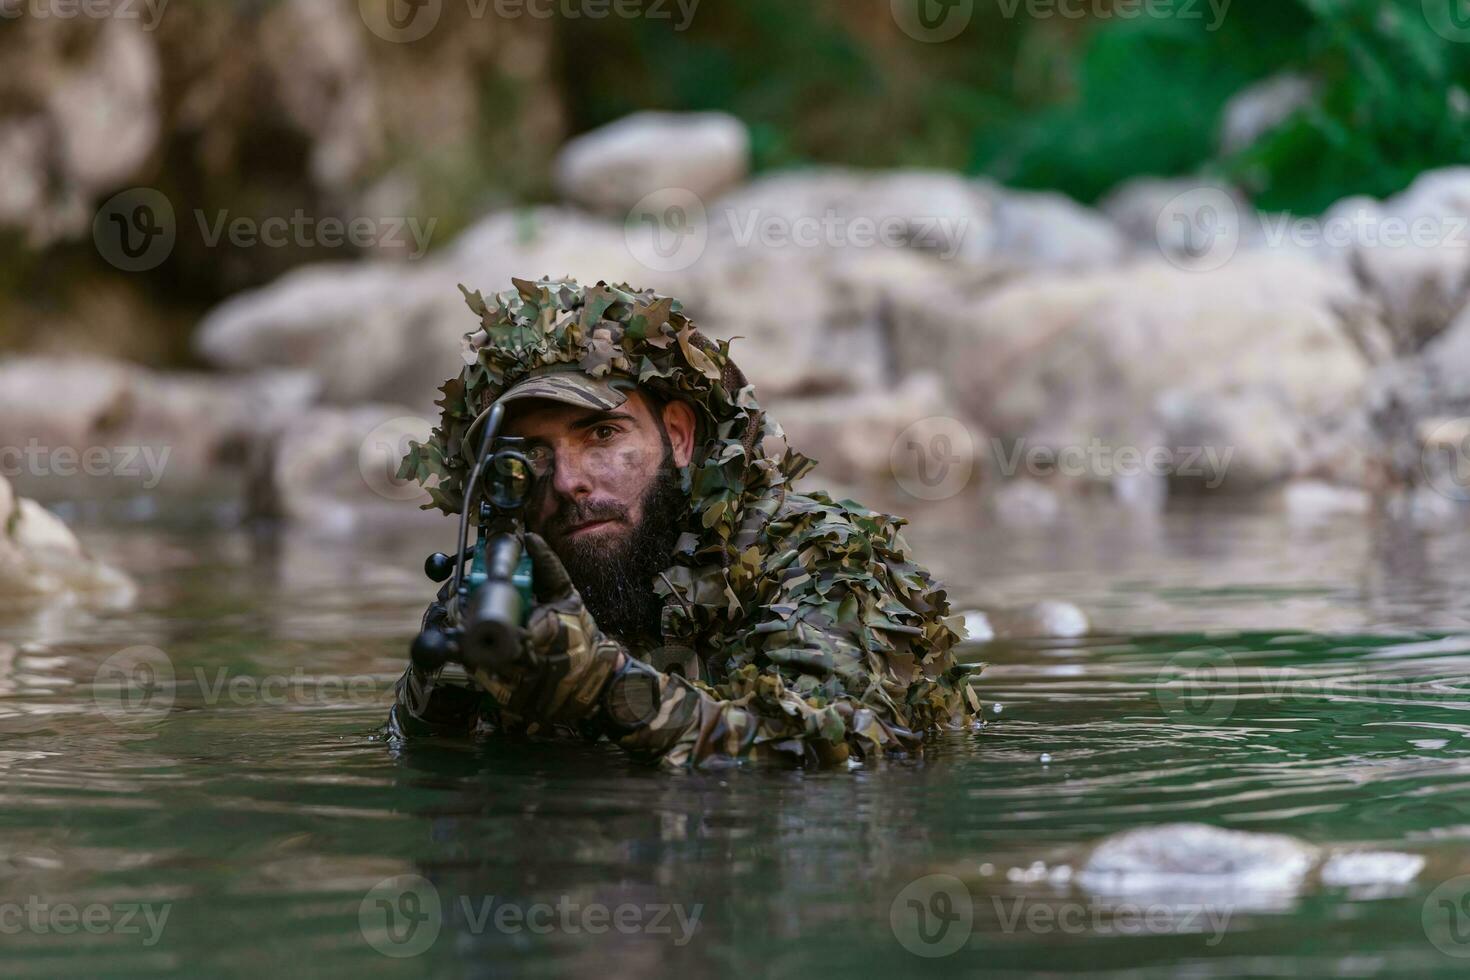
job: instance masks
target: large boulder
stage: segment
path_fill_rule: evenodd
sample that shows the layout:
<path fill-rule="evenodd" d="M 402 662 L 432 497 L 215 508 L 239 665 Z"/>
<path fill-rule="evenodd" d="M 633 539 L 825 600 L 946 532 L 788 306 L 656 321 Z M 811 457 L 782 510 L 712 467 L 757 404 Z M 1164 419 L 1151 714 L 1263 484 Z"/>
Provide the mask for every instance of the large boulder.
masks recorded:
<path fill-rule="evenodd" d="M 490 292 L 510 288 L 512 277 L 535 278 L 545 275 L 572 275 L 585 280 L 645 282 L 657 276 L 633 258 L 618 227 L 566 210 L 548 208 L 492 215 L 465 233 L 444 254 L 412 264 L 383 261 L 306 267 L 262 288 L 241 293 L 213 310 L 200 325 L 195 342 L 199 355 L 218 367 L 239 371 L 292 366 L 308 370 L 321 382 L 323 399 L 338 404 L 377 401 L 402 403 L 420 412 L 431 411 L 437 386 L 460 369 L 460 338 L 476 326 L 458 286 Z"/>
<path fill-rule="evenodd" d="M 65 523 L 32 500 L 18 497 L 4 477 L 0 475 L 0 608 L 31 605 L 38 601 L 66 598 L 105 608 L 126 608 L 136 598 L 136 587 L 125 574 L 88 555 Z"/>
<path fill-rule="evenodd" d="M 564 197 L 591 210 L 625 217 L 645 195 L 676 187 L 707 201 L 743 181 L 749 170 L 750 140 L 748 130 L 738 118 L 719 112 L 690 113 L 640 112 L 570 140 L 561 150 L 555 162 L 555 183 Z"/>
<path fill-rule="evenodd" d="M 1049 471 L 1074 459 L 1093 478 L 1112 479 L 1143 466 L 1165 467 L 1177 482 L 1247 490 L 1288 478 L 1309 466 L 1317 427 L 1343 414 L 1362 397 L 1371 366 L 1343 322 L 1363 323 L 1363 298 L 1351 278 L 1310 259 L 1245 253 L 1213 272 L 1188 272 L 1160 260 L 1141 261 L 1116 271 L 1079 276 L 1037 275 L 979 297 L 915 297 L 896 313 L 900 336 L 910 330 L 923 340 L 911 348 L 944 374 L 968 414 L 1026 461 L 1032 449 L 1046 449 Z"/>
<path fill-rule="evenodd" d="M 322 406 L 292 419 L 253 461 L 248 501 L 253 516 L 286 520 L 322 536 L 344 535 L 365 527 L 399 526 L 448 529 L 443 515 L 418 509 L 429 497 L 419 484 L 397 479 L 397 469 L 412 440 L 427 441 L 433 422 L 401 405 L 368 404 L 349 408 Z"/>
<path fill-rule="evenodd" d="M 253 447 L 313 400 L 316 388 L 311 378 L 298 372 L 259 373 L 231 379 L 199 374 L 164 374 L 118 362 L 89 358 L 16 357 L 0 361 L 0 470 L 25 492 L 46 498 L 155 491 L 193 493 L 234 490 Z"/>

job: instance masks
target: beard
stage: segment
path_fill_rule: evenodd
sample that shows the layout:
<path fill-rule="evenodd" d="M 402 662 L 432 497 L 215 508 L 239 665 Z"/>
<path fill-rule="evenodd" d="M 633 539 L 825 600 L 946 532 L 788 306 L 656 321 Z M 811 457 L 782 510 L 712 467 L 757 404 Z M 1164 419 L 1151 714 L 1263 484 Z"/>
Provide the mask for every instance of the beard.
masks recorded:
<path fill-rule="evenodd" d="M 641 520 L 625 538 L 611 540 L 567 538 L 566 530 L 581 523 L 598 520 L 627 520 L 628 509 L 619 504 L 587 504 L 564 500 L 547 523 L 546 538 L 562 561 L 595 624 L 606 634 L 629 646 L 655 645 L 660 641 L 663 600 L 653 590 L 653 579 L 671 564 L 687 502 L 679 483 L 668 437 L 664 435 L 664 457 L 641 501 Z"/>

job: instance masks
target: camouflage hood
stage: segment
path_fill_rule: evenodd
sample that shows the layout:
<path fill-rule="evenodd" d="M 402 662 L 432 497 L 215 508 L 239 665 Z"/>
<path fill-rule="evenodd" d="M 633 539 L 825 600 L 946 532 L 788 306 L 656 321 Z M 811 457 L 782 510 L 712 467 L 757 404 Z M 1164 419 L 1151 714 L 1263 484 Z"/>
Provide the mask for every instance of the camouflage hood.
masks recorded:
<path fill-rule="evenodd" d="M 765 453 L 766 438 L 781 438 L 781 428 L 760 409 L 752 388 L 730 358 L 728 342 L 712 342 L 699 333 L 674 299 L 620 285 L 580 286 L 575 280 L 512 280 L 516 288 L 487 298 L 461 287 L 471 310 L 481 319 L 479 328 L 463 337 L 463 370 L 442 387 L 441 418 L 428 443 L 412 445 L 398 476 L 424 484 L 432 500 L 424 506 L 457 514 L 472 463 L 464 449 L 474 420 L 508 389 L 531 374 L 556 366 L 573 366 L 593 378 L 625 375 L 656 395 L 683 400 L 696 410 L 700 441 L 689 466 L 680 471 L 683 487 L 689 493 L 690 513 L 685 525 L 697 540 L 682 540 L 679 553 L 702 562 L 725 566 L 739 557 L 730 551 L 749 504 L 790 483 L 815 464 L 789 448 L 779 458 Z"/>

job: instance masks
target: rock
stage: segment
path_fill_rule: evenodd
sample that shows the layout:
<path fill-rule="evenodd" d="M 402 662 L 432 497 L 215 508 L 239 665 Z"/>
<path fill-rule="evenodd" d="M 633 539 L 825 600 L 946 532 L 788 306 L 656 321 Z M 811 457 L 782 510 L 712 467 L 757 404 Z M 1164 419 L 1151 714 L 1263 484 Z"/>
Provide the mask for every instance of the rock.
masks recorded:
<path fill-rule="evenodd" d="M 1309 106 L 1315 98 L 1318 86 L 1312 79 L 1293 73 L 1283 73 L 1266 79 L 1243 90 L 1229 100 L 1223 110 L 1219 141 L 1221 155 L 1234 155 L 1252 146 L 1258 139 L 1279 126 L 1302 108 Z"/>
<path fill-rule="evenodd" d="M 103 608 L 117 609 L 129 607 L 136 597 L 137 587 L 125 574 L 89 556 L 65 523 L 32 500 L 17 497 L 4 477 L 0 475 L 0 608 L 63 597 Z"/>
<path fill-rule="evenodd" d="M 989 504 L 997 521 L 1008 526 L 1048 525 L 1057 520 L 1061 513 L 1061 498 L 1055 489 L 1036 480 L 1021 478 L 1011 478 L 999 483 L 990 494 Z"/>
<path fill-rule="evenodd" d="M 1085 890 L 1093 894 L 1127 898 L 1209 896 L 1214 901 L 1223 902 L 1257 893 L 1296 895 L 1318 858 L 1318 849 L 1291 836 L 1227 830 L 1199 823 L 1181 823 L 1139 828 L 1112 835 L 1097 844 L 1075 881 Z"/>
<path fill-rule="evenodd" d="M 1358 316 L 1364 300 L 1350 278 L 1316 261 L 1248 252 L 1213 272 L 1187 272 L 1157 260 L 1140 261 L 1113 271 L 1083 275 L 1034 275 L 1015 281 L 968 304 L 907 302 L 894 310 L 894 334 L 946 338 L 914 345 L 946 379 L 967 415 L 1005 444 L 1048 448 L 1072 469 L 1099 480 L 1160 469 L 1178 486 L 1248 490 L 1282 481 L 1307 466 L 1306 449 L 1323 418 L 1335 418 L 1362 398 L 1371 365 L 1343 327 L 1346 318 Z"/>
<path fill-rule="evenodd" d="M 1109 193 L 1100 203 L 1100 209 L 1136 247 L 1186 265 L 1199 261 L 1228 261 L 1241 246 L 1259 238 L 1259 220 L 1253 207 L 1236 188 L 1221 182 L 1199 178 L 1168 178 L 1142 177 L 1125 182 Z"/>
<path fill-rule="evenodd" d="M 993 192 L 995 203 L 995 228 L 994 259 L 1024 270 L 1079 270 L 1111 265 L 1122 261 L 1129 251 L 1130 245 L 1118 228 L 1096 212 L 1059 193 L 1013 191 L 997 187 Z"/>
<path fill-rule="evenodd" d="M 287 371 L 226 379 L 200 374 L 161 374 L 123 363 L 87 358 L 18 357 L 0 361 L 0 471 L 26 492 L 49 498 L 122 492 L 200 493 L 235 489 L 231 474 L 240 475 L 253 446 L 311 402 L 315 388 L 308 376 Z"/>
<path fill-rule="evenodd" d="M 1288 484 L 1283 490 L 1282 498 L 1283 506 L 1292 517 L 1305 520 L 1325 519 L 1338 516 L 1364 516 L 1371 512 L 1373 504 L 1372 496 L 1366 491 L 1357 487 L 1338 486 L 1314 480 L 1296 480 Z"/>
<path fill-rule="evenodd" d="M 716 112 L 694 113 L 639 112 L 570 140 L 561 150 L 555 162 L 554 177 L 558 191 L 569 200 L 601 213 L 625 217 L 644 196 L 668 188 L 687 190 L 706 202 L 741 182 L 749 172 L 750 138 L 745 124 L 731 115 Z"/>
<path fill-rule="evenodd" d="M 1354 851 L 1331 855 L 1323 864 L 1319 872 L 1322 883 L 1330 887 L 1367 887 L 1389 885 L 1405 885 L 1416 879 L 1427 864 L 1423 855 L 1392 852 Z"/>
<path fill-rule="evenodd" d="M 777 398 L 767 404 L 772 416 L 783 425 L 789 446 L 819 461 L 816 479 L 871 486 L 882 484 L 923 494 L 935 489 L 950 497 L 966 488 L 965 474 L 975 475 L 976 449 L 984 440 L 954 418 L 958 414 L 935 374 L 914 375 L 895 387 L 876 387 L 859 393 L 809 398 Z M 944 473 L 944 487 L 924 484 L 939 467 L 963 468 L 965 473 Z M 935 459 L 930 445 L 937 439 L 944 441 L 945 459 Z M 906 451 L 900 440 L 920 445 L 918 453 Z M 952 445 L 969 439 L 969 447 Z"/>
<path fill-rule="evenodd" d="M 511 288 L 511 278 L 569 274 L 585 280 L 642 283 L 659 278 L 630 255 L 620 229 L 573 212 L 550 208 L 495 214 L 467 231 L 442 255 L 410 264 L 383 261 L 305 267 L 265 287 L 239 294 L 212 311 L 200 325 L 195 342 L 199 355 L 216 366 L 238 371 L 291 366 L 307 369 L 320 381 L 325 400 L 340 404 L 374 401 L 400 402 L 424 413 L 432 410 L 438 386 L 461 369 L 460 338 L 477 325 L 457 285 L 488 293 Z"/>
<path fill-rule="evenodd" d="M 1422 348 L 1453 323 L 1470 297 L 1470 167 L 1453 167 L 1422 173 L 1407 190 L 1380 203 L 1368 198 L 1350 198 L 1335 205 L 1321 218 L 1324 242 L 1321 251 L 1348 266 L 1371 295 L 1379 302 L 1396 351 L 1409 354 Z"/>
<path fill-rule="evenodd" d="M 910 170 L 891 172 L 867 172 L 834 168 L 818 168 L 778 173 L 761 178 L 713 203 L 709 208 L 711 241 L 749 250 L 768 248 L 784 252 L 806 251 L 810 253 L 915 250 L 961 265 L 991 261 L 995 251 L 993 186 L 944 171 Z"/>
<path fill-rule="evenodd" d="M 411 440 L 427 441 L 433 422 L 403 406 L 375 404 L 351 408 L 319 407 L 293 419 L 255 460 L 250 485 L 249 507 L 254 516 L 286 520 L 323 536 L 340 536 L 368 527 L 409 526 L 443 530 L 452 535 L 451 519 L 418 508 L 430 498 L 416 483 L 399 480 L 395 474 Z"/>

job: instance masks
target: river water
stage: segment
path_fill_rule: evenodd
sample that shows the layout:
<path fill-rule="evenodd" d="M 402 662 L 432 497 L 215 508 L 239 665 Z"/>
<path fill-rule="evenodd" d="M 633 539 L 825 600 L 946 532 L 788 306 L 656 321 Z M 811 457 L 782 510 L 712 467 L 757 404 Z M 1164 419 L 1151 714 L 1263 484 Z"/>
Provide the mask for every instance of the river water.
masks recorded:
<path fill-rule="evenodd" d="M 85 542 L 140 580 L 140 603 L 127 614 L 61 609 L 0 619 L 0 947 L 6 976 L 322 974 L 348 976 L 904 976 L 920 970 L 951 976 L 1462 976 L 1470 965 L 1470 824 L 1470 535 L 1360 517 L 1305 522 L 1274 513 L 1172 512 L 1160 517 L 1087 516 L 1008 531 L 949 510 L 917 515 L 908 539 L 964 609 L 1065 598 L 1088 612 L 1094 632 L 1079 640 L 1014 640 L 967 647 L 966 657 L 991 663 L 980 684 L 986 726 L 937 739 L 924 762 L 827 773 L 763 770 L 673 776 L 639 768 L 610 746 L 509 741 L 389 747 L 376 734 L 430 585 L 418 567 L 444 541 L 400 534 L 330 541 L 193 519 L 100 520 L 75 512 Z M 1295 874 L 1284 857 L 1251 865 L 1252 836 L 1211 855 L 1186 844 L 1164 877 L 1132 876 L 1105 888 L 1087 874 L 1090 849 L 1108 835 L 1149 827 L 1165 841 L 1179 822 L 1295 837 L 1312 868 Z M 1324 855 L 1379 852 L 1345 872 L 1321 870 Z"/>

